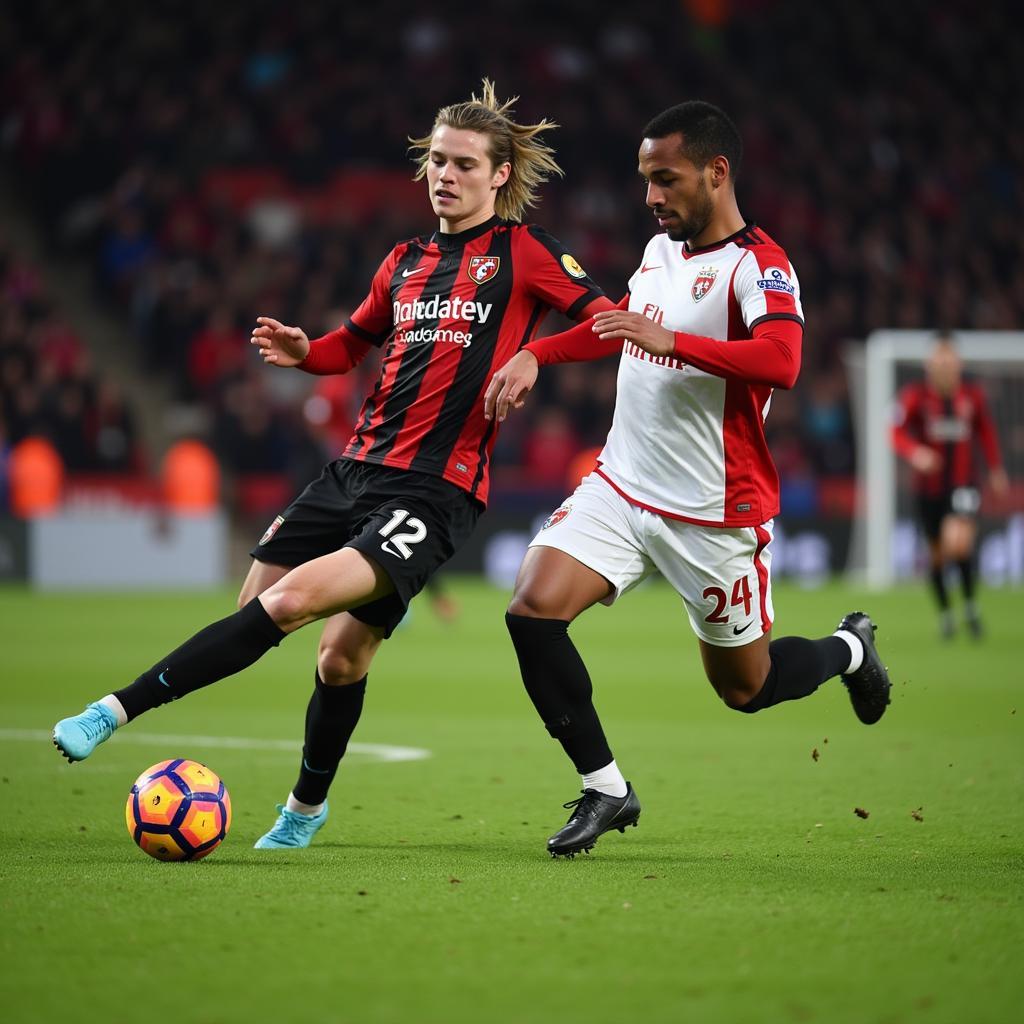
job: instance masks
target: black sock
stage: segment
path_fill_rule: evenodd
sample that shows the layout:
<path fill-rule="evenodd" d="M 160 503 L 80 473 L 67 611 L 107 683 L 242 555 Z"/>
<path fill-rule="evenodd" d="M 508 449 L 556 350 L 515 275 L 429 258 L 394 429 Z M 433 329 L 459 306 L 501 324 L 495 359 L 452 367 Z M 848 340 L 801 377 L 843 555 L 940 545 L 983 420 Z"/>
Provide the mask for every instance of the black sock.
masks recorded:
<path fill-rule="evenodd" d="M 975 586 L 975 576 L 973 559 L 969 558 L 957 563 L 961 578 L 964 597 L 967 602 L 972 602 L 974 598 Z"/>
<path fill-rule="evenodd" d="M 827 680 L 845 671 L 850 665 L 851 653 L 849 645 L 841 637 L 832 636 L 817 640 L 812 640 L 800 637 L 784 637 L 769 643 L 771 666 L 761 691 L 749 702 L 738 709 L 744 712 L 752 713 L 783 702 L 808 696 Z"/>
<path fill-rule="evenodd" d="M 315 675 L 315 687 L 307 708 L 305 724 L 305 741 L 298 780 L 292 791 L 296 799 L 305 804 L 316 805 L 324 802 L 352 733 L 361 716 L 367 681 L 367 676 L 352 684 L 331 686 L 324 684 L 317 671 Z"/>
<path fill-rule="evenodd" d="M 592 772 L 607 765 L 613 758 L 592 700 L 592 684 L 586 667 L 568 634 L 569 622 L 562 620 L 534 618 L 506 613 L 506 623 L 516 650 L 525 687 L 549 733 L 560 742 L 580 774 Z"/>
<path fill-rule="evenodd" d="M 255 662 L 273 647 L 277 646 L 286 635 L 269 616 L 258 599 L 254 598 L 240 611 L 205 628 L 157 663 L 128 686 L 113 693 L 124 707 L 129 722 L 141 714 L 242 670 Z"/>
<path fill-rule="evenodd" d="M 932 567 L 930 576 L 932 589 L 938 603 L 940 610 L 945 611 L 949 610 L 949 601 L 947 589 L 945 583 L 944 566 Z"/>

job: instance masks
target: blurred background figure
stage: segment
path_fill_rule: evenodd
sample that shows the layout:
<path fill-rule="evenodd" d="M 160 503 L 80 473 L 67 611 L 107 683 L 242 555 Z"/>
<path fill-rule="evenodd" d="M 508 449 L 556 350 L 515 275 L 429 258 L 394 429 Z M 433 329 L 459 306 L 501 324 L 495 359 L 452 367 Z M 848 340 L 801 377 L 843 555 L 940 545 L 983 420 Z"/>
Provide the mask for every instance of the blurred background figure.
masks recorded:
<path fill-rule="evenodd" d="M 895 449 L 910 465 L 919 521 L 927 541 L 930 559 L 930 582 L 940 613 L 940 635 L 947 640 L 955 634 L 955 623 L 947 586 L 947 567 L 957 568 L 964 599 L 964 621 L 974 639 L 982 636 L 982 625 L 975 598 L 975 566 L 976 518 L 981 505 L 980 479 L 976 461 L 976 448 L 980 448 L 988 469 L 988 479 L 994 493 L 1002 498 L 1008 490 L 1008 481 L 986 395 L 978 384 L 962 379 L 962 363 L 952 335 L 939 334 L 924 366 L 924 377 L 906 386 L 900 393 L 892 436 Z"/>

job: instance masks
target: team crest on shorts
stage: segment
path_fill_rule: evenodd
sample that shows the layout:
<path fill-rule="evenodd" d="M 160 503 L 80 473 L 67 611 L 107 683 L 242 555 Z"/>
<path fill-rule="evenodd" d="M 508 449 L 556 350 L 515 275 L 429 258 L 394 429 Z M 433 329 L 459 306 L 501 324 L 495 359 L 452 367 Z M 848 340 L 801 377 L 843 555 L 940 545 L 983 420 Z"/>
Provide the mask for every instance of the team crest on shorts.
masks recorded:
<path fill-rule="evenodd" d="M 500 257 L 494 256 L 476 256 L 470 258 L 467 274 L 475 284 L 482 284 L 494 277 L 498 271 L 500 264 Z"/>
<path fill-rule="evenodd" d="M 692 286 L 691 293 L 694 301 L 698 302 L 710 291 L 714 284 L 718 273 L 717 269 L 713 267 L 705 267 L 700 270 Z"/>
<path fill-rule="evenodd" d="M 258 543 L 262 545 L 266 544 L 273 537 L 285 520 L 283 516 L 277 516 L 265 532 Z"/>
<path fill-rule="evenodd" d="M 571 504 L 566 504 L 555 510 L 546 520 L 543 524 L 541 529 L 545 530 L 556 525 L 566 518 L 570 512 L 572 507 Z"/>

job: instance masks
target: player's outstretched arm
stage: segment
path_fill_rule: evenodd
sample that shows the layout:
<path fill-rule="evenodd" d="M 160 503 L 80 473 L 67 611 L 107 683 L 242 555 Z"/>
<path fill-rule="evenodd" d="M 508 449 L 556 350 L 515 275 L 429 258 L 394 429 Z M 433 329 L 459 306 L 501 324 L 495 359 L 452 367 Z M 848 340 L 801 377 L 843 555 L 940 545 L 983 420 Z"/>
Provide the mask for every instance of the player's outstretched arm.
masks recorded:
<path fill-rule="evenodd" d="M 344 374 L 358 365 L 372 347 L 370 343 L 358 337 L 345 325 L 317 339 L 309 340 L 301 328 L 284 326 L 272 318 L 260 317 L 250 342 L 258 346 L 264 361 L 273 365 L 298 368 L 314 375 Z"/>
<path fill-rule="evenodd" d="M 522 408 L 525 403 L 525 397 L 535 384 L 540 365 L 577 361 L 588 361 L 617 354 L 621 347 L 620 342 L 608 343 L 595 338 L 591 318 L 595 313 L 615 308 L 607 298 L 602 297 L 590 303 L 581 313 L 581 318 L 575 327 L 563 332 L 531 342 L 497 371 L 492 378 L 484 397 L 484 414 L 486 419 L 502 422 L 511 410 Z M 628 294 L 619 305 L 628 304 Z"/>
<path fill-rule="evenodd" d="M 253 329 L 250 343 L 258 347 L 259 352 L 265 363 L 281 367 L 294 367 L 305 360 L 310 350 L 310 342 L 304 331 L 297 327 L 285 326 L 275 319 L 262 316 L 257 318 L 257 326 Z"/>
<path fill-rule="evenodd" d="M 614 309 L 595 315 L 592 329 L 601 340 L 621 344 L 624 339 L 631 342 L 655 357 L 672 356 L 675 343 L 675 335 L 651 319 L 628 309 Z"/>
<path fill-rule="evenodd" d="M 596 315 L 593 329 L 603 341 L 625 339 L 655 357 L 672 357 L 718 377 L 786 389 L 793 387 L 798 376 L 801 362 L 802 322 L 791 318 L 766 319 L 754 326 L 751 339 L 722 340 L 680 332 L 672 332 L 639 313 L 616 309 Z"/>

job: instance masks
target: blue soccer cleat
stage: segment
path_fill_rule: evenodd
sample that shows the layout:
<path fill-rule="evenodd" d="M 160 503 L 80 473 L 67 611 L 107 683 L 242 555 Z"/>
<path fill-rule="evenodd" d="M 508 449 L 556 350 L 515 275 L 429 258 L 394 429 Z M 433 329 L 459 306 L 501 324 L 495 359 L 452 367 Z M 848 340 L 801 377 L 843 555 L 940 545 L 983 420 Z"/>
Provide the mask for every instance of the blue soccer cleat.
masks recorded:
<path fill-rule="evenodd" d="M 67 760 L 72 763 L 86 759 L 99 744 L 108 740 L 118 726 L 117 718 L 111 710 L 99 702 L 95 702 L 88 705 L 82 713 L 59 721 L 54 728 L 52 739 L 54 744 Z"/>
<path fill-rule="evenodd" d="M 318 815 L 312 816 L 290 811 L 283 805 L 277 805 L 279 816 L 271 830 L 254 843 L 254 849 L 295 849 L 308 847 L 316 833 L 327 820 L 328 808 L 327 803 Z"/>

